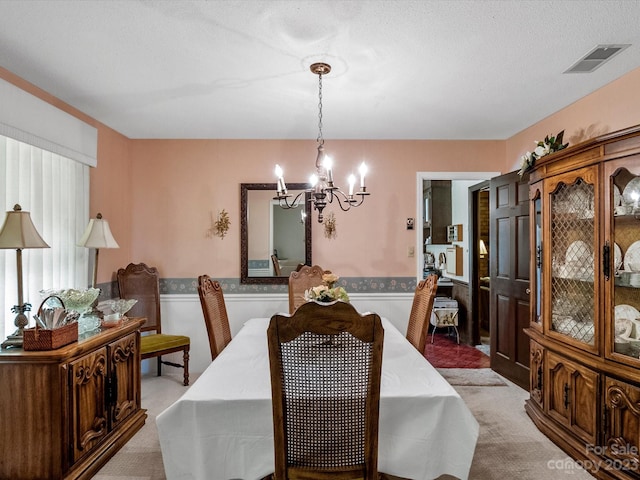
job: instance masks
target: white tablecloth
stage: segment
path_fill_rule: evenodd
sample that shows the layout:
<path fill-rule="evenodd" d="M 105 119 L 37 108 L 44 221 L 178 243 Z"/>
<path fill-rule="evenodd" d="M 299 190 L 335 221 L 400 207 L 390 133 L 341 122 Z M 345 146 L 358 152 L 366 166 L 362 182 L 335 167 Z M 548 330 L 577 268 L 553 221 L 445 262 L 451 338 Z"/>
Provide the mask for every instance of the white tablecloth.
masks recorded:
<path fill-rule="evenodd" d="M 166 475 L 169 480 L 184 479 L 215 480 L 257 480 L 273 472 L 274 458 L 270 378 L 266 331 L 270 319 L 249 320 L 222 353 L 206 370 L 182 397 L 156 418 Z M 389 474 L 416 480 L 430 480 L 446 473 L 465 480 L 468 476 L 479 432 L 479 425 L 459 395 L 417 351 L 391 323 L 383 319 L 385 332 L 381 387 L 378 470 Z"/>

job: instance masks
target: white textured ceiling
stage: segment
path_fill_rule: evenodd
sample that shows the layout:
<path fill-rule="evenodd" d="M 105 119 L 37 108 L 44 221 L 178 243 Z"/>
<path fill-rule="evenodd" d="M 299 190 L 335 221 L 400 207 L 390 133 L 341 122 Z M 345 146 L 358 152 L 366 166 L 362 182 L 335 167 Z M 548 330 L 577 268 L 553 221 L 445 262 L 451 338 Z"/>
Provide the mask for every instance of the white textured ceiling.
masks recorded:
<path fill-rule="evenodd" d="M 192 1 L 108 1 L 0 0 L 0 65 L 131 138 L 252 138 L 311 139 L 317 136 L 318 80 L 307 68 L 316 60 L 330 63 L 334 70 L 323 78 L 324 137 L 330 139 L 505 139 L 640 66 L 640 0 L 607 0 L 389 1 L 252 1 L 226 0 Z M 611 61 L 590 74 L 562 73 L 597 44 L 633 44 Z"/>

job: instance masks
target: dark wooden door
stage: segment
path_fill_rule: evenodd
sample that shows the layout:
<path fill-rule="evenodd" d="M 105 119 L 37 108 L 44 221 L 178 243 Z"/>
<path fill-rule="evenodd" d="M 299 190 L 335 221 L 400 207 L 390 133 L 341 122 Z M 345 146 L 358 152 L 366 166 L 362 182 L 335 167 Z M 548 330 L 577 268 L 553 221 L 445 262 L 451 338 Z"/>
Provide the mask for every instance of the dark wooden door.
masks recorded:
<path fill-rule="evenodd" d="M 529 190 L 527 181 L 521 181 L 516 171 L 490 180 L 490 316 L 491 368 L 523 388 L 529 389 L 529 339 L 523 330 L 529 326 L 530 306 L 530 292 L 529 287 L 530 261 Z"/>

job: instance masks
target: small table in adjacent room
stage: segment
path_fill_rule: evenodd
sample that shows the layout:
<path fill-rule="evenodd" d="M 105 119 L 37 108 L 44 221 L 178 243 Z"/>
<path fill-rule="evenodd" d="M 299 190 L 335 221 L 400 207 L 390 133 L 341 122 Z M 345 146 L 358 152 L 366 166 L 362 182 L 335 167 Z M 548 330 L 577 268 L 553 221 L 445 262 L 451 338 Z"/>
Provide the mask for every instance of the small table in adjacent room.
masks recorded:
<path fill-rule="evenodd" d="M 443 297 L 436 297 L 433 306 L 430 322 L 433 327 L 431 343 L 434 343 L 434 336 L 437 328 L 441 328 L 454 329 L 456 334 L 457 342 L 459 345 L 458 318 L 458 305 L 456 300 L 454 299 Z"/>

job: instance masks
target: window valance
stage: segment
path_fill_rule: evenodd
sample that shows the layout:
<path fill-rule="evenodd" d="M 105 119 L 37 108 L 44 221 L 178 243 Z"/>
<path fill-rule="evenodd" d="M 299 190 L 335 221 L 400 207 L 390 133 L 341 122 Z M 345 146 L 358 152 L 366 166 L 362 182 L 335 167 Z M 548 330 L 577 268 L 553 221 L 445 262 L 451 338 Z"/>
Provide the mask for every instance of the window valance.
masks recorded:
<path fill-rule="evenodd" d="M 63 156 L 93 167 L 97 166 L 97 129 L 73 116 L 40 99 L 4 80 L 0 79 L 0 134 Z"/>

